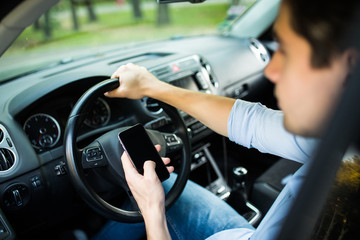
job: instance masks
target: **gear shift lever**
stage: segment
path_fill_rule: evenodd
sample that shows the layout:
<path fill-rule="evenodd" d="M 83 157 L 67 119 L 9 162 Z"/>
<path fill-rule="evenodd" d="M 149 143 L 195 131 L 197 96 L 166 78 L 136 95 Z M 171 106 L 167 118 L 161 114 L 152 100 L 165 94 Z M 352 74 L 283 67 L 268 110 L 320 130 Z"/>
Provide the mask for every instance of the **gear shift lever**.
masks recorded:
<path fill-rule="evenodd" d="M 246 205 L 248 198 L 245 181 L 247 173 L 248 172 L 246 168 L 242 167 L 234 167 L 232 171 L 232 175 L 234 182 L 232 191 L 230 196 L 228 200 L 228 203 L 237 211 L 241 214 L 243 214 L 247 212 L 248 211 L 248 207 Z"/>
<path fill-rule="evenodd" d="M 248 172 L 246 168 L 242 167 L 237 167 L 233 169 L 233 177 L 235 181 L 235 190 L 240 192 L 242 194 L 243 198 L 243 199 L 246 203 L 248 199 L 247 193 L 246 186 L 245 182 L 247 173 Z"/>
<path fill-rule="evenodd" d="M 231 194 L 229 198 L 228 203 L 246 219 L 248 220 L 250 224 L 257 224 L 260 219 L 261 214 L 259 210 L 250 203 L 248 201 L 248 195 L 247 193 L 245 179 L 246 181 L 246 176 L 248 172 L 246 168 L 242 167 L 237 167 L 233 169 L 232 173 L 235 184 Z"/>

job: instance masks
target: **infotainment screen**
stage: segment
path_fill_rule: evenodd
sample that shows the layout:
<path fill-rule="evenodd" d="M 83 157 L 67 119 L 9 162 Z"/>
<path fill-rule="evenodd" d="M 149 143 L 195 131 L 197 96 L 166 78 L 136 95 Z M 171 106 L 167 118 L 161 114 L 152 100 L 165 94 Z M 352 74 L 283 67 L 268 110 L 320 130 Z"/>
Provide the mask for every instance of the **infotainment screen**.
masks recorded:
<path fill-rule="evenodd" d="M 176 86 L 190 90 L 197 91 L 199 91 L 199 89 L 197 85 L 193 76 L 189 76 L 187 77 L 173 81 L 171 81 L 171 84 Z"/>

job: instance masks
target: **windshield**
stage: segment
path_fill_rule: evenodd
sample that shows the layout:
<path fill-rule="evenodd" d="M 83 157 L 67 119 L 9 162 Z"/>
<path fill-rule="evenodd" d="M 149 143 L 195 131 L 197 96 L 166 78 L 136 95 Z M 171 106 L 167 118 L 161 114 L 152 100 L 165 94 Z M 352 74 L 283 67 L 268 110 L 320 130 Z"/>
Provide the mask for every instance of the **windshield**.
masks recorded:
<path fill-rule="evenodd" d="M 224 31 L 228 30 L 233 21 L 243 14 L 257 0 L 240 0 L 236 1 L 222 0 L 209 0 L 201 4 L 179 3 L 167 5 L 159 5 L 153 0 L 134 0 L 130 1 L 120 0 L 95 0 L 69 1 L 61 0 L 58 4 L 48 11 L 22 33 L 0 59 L 0 82 L 14 78 L 57 65 L 75 61 L 89 55 L 96 55 L 107 50 L 141 43 L 163 39 L 173 39 L 204 34 L 214 34 L 220 30 Z"/>

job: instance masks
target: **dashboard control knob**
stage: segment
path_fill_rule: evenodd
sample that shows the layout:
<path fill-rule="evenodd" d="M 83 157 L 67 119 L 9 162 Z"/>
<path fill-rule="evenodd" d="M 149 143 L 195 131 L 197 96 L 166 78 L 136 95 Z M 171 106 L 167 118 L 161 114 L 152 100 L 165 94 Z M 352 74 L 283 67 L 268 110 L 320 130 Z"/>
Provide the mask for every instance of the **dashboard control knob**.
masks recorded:
<path fill-rule="evenodd" d="M 12 191 L 13 195 L 16 205 L 17 206 L 19 207 L 23 205 L 23 201 L 20 193 L 18 189 L 16 189 Z"/>
<path fill-rule="evenodd" d="M 29 188 L 24 184 L 19 183 L 15 183 L 15 184 L 8 186 L 5 191 L 3 195 L 3 198 L 2 203 L 5 208 L 9 210 L 15 210 L 25 206 L 27 204 L 30 199 L 30 195 Z"/>

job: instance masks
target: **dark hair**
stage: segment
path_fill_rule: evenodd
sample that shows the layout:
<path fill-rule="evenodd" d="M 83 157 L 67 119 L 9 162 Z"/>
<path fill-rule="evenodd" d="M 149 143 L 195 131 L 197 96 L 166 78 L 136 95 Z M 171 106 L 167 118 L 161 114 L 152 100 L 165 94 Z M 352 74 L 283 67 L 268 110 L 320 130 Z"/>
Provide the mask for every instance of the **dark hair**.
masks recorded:
<path fill-rule="evenodd" d="M 290 23 L 294 31 L 309 41 L 312 51 L 311 63 L 313 67 L 317 68 L 328 67 L 333 57 L 345 50 L 342 41 L 347 33 L 354 17 L 360 1 L 358 0 L 311 0 L 283 0 L 285 5 L 289 8 L 291 21 Z"/>

